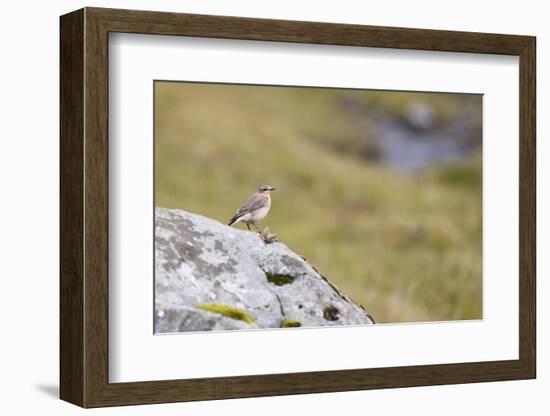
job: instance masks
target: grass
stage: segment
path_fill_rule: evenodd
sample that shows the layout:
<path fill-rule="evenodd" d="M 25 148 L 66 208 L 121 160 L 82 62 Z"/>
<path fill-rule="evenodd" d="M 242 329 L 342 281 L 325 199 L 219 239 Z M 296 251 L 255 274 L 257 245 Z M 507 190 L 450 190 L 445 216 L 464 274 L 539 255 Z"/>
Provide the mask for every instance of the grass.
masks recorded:
<path fill-rule="evenodd" d="M 418 176 L 405 176 L 359 157 L 356 151 L 338 152 L 334 148 L 347 144 L 353 149 L 359 143 L 374 145 L 368 129 L 351 122 L 342 105 L 342 91 L 335 90 L 247 87 L 174 83 L 156 83 L 156 205 L 195 212 L 225 223 L 248 196 L 262 183 L 276 186 L 270 214 L 261 226 L 268 225 L 281 241 L 303 256 L 349 296 L 361 304 L 379 322 L 400 322 L 481 318 L 481 158 L 478 154 L 459 164 L 432 168 Z M 390 112 L 401 112 L 407 99 L 414 100 L 416 94 L 401 94 L 400 101 L 392 94 L 360 92 L 362 99 L 370 99 Z M 443 118 L 453 109 L 451 96 L 424 94 L 417 99 L 428 100 L 434 96 Z"/>

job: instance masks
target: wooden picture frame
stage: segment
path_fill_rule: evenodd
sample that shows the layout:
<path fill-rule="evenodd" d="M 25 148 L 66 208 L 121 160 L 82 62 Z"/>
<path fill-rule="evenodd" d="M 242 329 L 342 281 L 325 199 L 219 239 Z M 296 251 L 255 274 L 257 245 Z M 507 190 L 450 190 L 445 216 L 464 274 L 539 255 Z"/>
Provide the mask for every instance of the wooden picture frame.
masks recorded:
<path fill-rule="evenodd" d="M 62 399 L 83 407 L 92 407 L 344 391 L 536 378 L 535 280 L 536 222 L 535 157 L 535 37 L 525 36 L 428 30 L 246 18 L 92 8 L 86 8 L 62 16 L 60 20 L 61 111 L 60 196 L 61 214 L 60 223 L 60 395 Z M 110 32 L 287 42 L 510 55 L 519 56 L 520 84 L 520 181 L 519 360 L 426 365 L 314 372 L 122 383 L 109 383 L 108 374 L 108 171 L 108 36 Z"/>

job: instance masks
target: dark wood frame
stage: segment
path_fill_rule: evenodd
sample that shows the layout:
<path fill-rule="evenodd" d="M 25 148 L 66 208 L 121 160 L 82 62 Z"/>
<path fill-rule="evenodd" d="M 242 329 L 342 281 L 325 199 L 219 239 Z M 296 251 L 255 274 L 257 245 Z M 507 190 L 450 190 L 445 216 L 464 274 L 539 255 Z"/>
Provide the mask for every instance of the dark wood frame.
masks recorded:
<path fill-rule="evenodd" d="M 535 63 L 536 43 L 534 37 L 524 36 L 306 22 L 92 8 L 85 8 L 60 17 L 60 58 L 61 74 L 60 107 L 61 150 L 60 287 L 60 395 L 63 400 L 85 407 L 90 407 L 342 391 L 536 378 L 535 280 L 536 219 L 535 168 Z M 116 32 L 341 45 L 511 55 L 519 56 L 520 74 L 520 178 L 519 359 L 515 360 L 281 374 L 126 383 L 109 383 L 108 376 L 108 67 L 108 36 L 109 32 Z"/>

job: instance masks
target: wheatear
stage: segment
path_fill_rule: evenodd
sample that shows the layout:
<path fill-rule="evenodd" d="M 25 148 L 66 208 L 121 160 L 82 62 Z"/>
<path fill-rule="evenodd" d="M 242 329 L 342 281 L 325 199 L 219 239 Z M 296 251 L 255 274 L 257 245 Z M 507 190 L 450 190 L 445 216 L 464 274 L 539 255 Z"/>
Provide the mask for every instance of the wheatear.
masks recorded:
<path fill-rule="evenodd" d="M 270 192 L 276 189 L 268 185 L 263 185 L 240 207 L 235 215 L 231 219 L 228 224 L 230 226 L 241 221 L 246 223 L 248 230 L 250 230 L 250 223 L 259 231 L 256 222 L 258 222 L 265 218 L 269 211 L 271 206 L 271 201 Z"/>

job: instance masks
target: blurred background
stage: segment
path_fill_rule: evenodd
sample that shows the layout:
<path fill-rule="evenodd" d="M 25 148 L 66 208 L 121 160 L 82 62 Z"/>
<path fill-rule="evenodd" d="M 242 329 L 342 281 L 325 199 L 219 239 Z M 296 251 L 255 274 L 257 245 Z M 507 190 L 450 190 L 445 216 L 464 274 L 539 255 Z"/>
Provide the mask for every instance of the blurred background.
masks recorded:
<path fill-rule="evenodd" d="M 346 294 L 365 307 L 378 323 L 482 319 L 482 99 L 480 95 L 191 83 L 156 81 L 155 86 L 155 206 L 182 209 L 226 223 L 244 201 L 262 184 L 276 186 L 271 211 L 259 228 L 267 226 L 284 243 L 303 256 Z"/>

